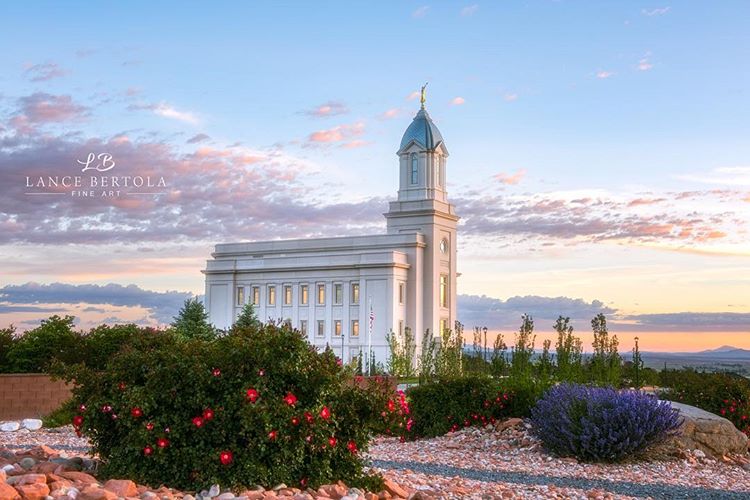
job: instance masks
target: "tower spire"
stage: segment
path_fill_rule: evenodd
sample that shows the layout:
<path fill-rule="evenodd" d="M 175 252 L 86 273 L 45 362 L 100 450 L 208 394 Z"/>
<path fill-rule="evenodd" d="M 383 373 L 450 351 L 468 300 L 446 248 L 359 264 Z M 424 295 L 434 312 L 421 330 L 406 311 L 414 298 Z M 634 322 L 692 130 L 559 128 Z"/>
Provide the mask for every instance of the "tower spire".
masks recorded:
<path fill-rule="evenodd" d="M 421 105 L 421 109 L 425 110 L 426 94 L 426 88 L 429 82 L 426 82 L 421 88 L 421 95 L 420 99 Z"/>

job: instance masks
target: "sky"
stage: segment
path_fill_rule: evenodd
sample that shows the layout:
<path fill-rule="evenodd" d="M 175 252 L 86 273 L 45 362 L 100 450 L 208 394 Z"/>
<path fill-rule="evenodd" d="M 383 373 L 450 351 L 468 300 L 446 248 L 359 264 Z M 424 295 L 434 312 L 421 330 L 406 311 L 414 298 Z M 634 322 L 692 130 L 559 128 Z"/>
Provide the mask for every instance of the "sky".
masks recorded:
<path fill-rule="evenodd" d="M 382 214 L 397 190 L 397 147 L 419 104 L 416 91 L 427 81 L 427 107 L 448 147 L 447 188 L 461 221 L 459 228 L 459 318 L 467 327 L 486 326 L 511 340 L 523 313 L 533 314 L 541 343 L 559 314 L 571 317 L 577 332 L 590 342 L 589 320 L 601 311 L 627 350 L 636 335 L 645 350 L 699 350 L 729 344 L 750 349 L 750 57 L 749 2 L 540 1 L 487 2 L 163 2 L 4 2 L 0 9 L 0 326 L 28 330 L 52 314 L 74 314 L 81 329 L 103 322 L 168 323 L 186 298 L 203 294 L 203 268 L 216 242 L 375 233 L 386 228 Z M 49 177 L 91 176 L 142 178 L 145 185 L 127 190 L 49 186 Z"/>

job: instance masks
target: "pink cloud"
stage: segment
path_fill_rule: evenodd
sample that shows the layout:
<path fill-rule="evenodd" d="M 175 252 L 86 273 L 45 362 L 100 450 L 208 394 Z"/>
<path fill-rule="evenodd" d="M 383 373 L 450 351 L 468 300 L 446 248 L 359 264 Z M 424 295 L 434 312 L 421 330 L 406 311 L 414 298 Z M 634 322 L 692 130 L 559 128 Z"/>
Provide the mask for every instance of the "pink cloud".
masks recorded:
<path fill-rule="evenodd" d="M 64 76 L 68 73 L 55 63 L 41 63 L 43 64 L 27 65 L 27 66 L 24 72 L 25 76 L 32 82 L 38 82 L 47 81 Z"/>
<path fill-rule="evenodd" d="M 418 91 L 413 91 L 405 98 L 408 100 L 412 100 L 416 99 L 420 97 L 420 92 Z"/>
<path fill-rule="evenodd" d="M 343 103 L 335 101 L 330 101 L 304 112 L 306 115 L 320 118 L 340 115 L 348 113 L 349 111 L 348 107 Z"/>
<path fill-rule="evenodd" d="M 518 99 L 518 95 L 514 93 L 506 93 L 503 98 L 504 98 L 505 101 L 510 102 L 515 101 Z"/>
<path fill-rule="evenodd" d="M 308 138 L 308 141 L 314 143 L 327 143 L 340 142 L 363 134 L 364 132 L 365 126 L 363 122 L 359 122 L 352 124 L 341 125 L 328 129 L 320 130 L 312 133 Z"/>
<path fill-rule="evenodd" d="M 379 118 L 384 119 L 391 119 L 395 118 L 399 116 L 401 112 L 401 108 L 393 108 L 388 110 L 387 110 L 380 115 L 379 114 Z"/>
<path fill-rule="evenodd" d="M 501 183 L 507 185 L 516 185 L 525 177 L 526 171 L 525 169 L 520 169 L 513 174 L 499 173 L 494 176 L 495 179 Z"/>
<path fill-rule="evenodd" d="M 601 70 L 596 73 L 596 77 L 599 79 L 606 79 L 611 77 L 615 75 L 615 73 L 613 72 L 608 71 L 604 70 Z"/>
<path fill-rule="evenodd" d="M 29 96 L 26 96 L 19 99 L 19 113 L 15 116 L 23 116 L 29 123 L 41 123 L 74 121 L 82 119 L 88 115 L 88 108 L 74 103 L 70 95 L 53 95 L 41 92 L 37 92 Z"/>
<path fill-rule="evenodd" d="M 457 96 L 451 100 L 451 104 L 454 105 L 462 105 L 466 102 L 464 98 L 463 97 Z"/>

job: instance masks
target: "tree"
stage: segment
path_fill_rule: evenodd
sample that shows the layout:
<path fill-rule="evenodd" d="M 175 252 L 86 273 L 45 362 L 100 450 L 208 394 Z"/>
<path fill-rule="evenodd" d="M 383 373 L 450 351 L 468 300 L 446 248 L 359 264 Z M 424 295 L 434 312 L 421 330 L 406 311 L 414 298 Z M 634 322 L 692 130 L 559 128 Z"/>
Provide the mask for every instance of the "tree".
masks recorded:
<path fill-rule="evenodd" d="M 174 329 L 177 337 L 184 340 L 192 339 L 211 340 L 215 339 L 217 335 L 217 331 L 208 321 L 208 315 L 204 307 L 203 303 L 195 299 L 187 299 L 171 325 Z"/>
<path fill-rule="evenodd" d="M 389 347 L 389 355 L 387 368 L 390 375 L 400 377 L 412 377 L 415 373 L 414 361 L 415 361 L 416 346 L 414 337 L 410 327 L 405 327 L 403 337 L 400 341 L 398 337 L 392 330 L 386 337 Z"/>
<path fill-rule="evenodd" d="M 522 315 L 522 324 L 516 336 L 516 341 L 512 351 L 511 366 L 511 373 L 517 380 L 531 378 L 532 366 L 531 360 L 534 352 L 535 336 L 533 335 L 534 325 L 532 317 L 528 314 Z"/>
<path fill-rule="evenodd" d="M 42 321 L 40 326 L 27 332 L 15 341 L 7 355 L 10 371 L 17 373 L 29 373 L 44 372 L 55 359 L 67 364 L 81 361 L 81 335 L 73 330 L 74 316 L 68 316 L 62 317 L 55 315 Z"/>
<path fill-rule="evenodd" d="M 8 328 L 0 329 L 0 373 L 4 373 L 10 370 L 8 355 L 16 340 L 14 335 L 15 333 L 15 327 L 11 324 Z"/>
<path fill-rule="evenodd" d="M 633 382 L 634 388 L 639 389 L 643 386 L 643 381 L 642 372 L 643 374 L 644 363 L 641 357 L 639 346 L 639 337 L 634 337 L 634 344 L 632 361 L 633 373 Z"/>
<path fill-rule="evenodd" d="M 499 332 L 493 344 L 493 351 L 490 363 L 490 370 L 492 375 L 497 377 L 504 375 L 507 367 L 506 353 L 507 349 L 502 333 Z"/>
<path fill-rule="evenodd" d="M 606 318 L 601 312 L 591 322 L 594 338 L 592 345 L 594 351 L 591 360 L 591 371 L 593 382 L 614 387 L 619 386 L 621 375 L 621 359 L 618 352 L 619 342 L 616 335 L 610 337 L 607 329 Z"/>
<path fill-rule="evenodd" d="M 540 380 L 546 383 L 552 378 L 553 363 L 552 356 L 550 352 L 551 344 L 551 340 L 546 338 L 543 342 L 543 350 L 538 362 L 538 371 Z"/>
<path fill-rule="evenodd" d="M 419 377 L 420 383 L 425 383 L 434 377 L 437 372 L 437 355 L 438 347 L 431 330 L 427 329 L 422 340 L 421 352 L 418 363 L 419 367 Z"/>
<path fill-rule="evenodd" d="M 556 343 L 557 375 L 558 379 L 562 381 L 579 381 L 582 370 L 582 341 L 573 335 L 573 327 L 570 323 L 570 318 L 559 316 L 553 327 L 558 334 L 558 338 Z"/>
<path fill-rule="evenodd" d="M 247 302 L 243 307 L 237 319 L 232 327 L 233 330 L 242 329 L 255 330 L 259 329 L 262 325 L 255 312 L 253 304 Z"/>

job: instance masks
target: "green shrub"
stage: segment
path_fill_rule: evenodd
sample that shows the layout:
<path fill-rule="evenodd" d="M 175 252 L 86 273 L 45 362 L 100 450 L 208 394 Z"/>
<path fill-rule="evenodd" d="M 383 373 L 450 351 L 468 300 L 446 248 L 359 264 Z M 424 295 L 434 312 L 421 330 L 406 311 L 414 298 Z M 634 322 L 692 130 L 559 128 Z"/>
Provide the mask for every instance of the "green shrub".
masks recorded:
<path fill-rule="evenodd" d="M 143 336 L 112 357 L 103 373 L 81 365 L 67 368 L 68 379 L 75 379 L 74 398 L 82 410 L 74 419 L 81 432 L 89 437 L 95 452 L 102 458 L 101 471 L 105 477 L 126 477 L 153 486 L 163 484 L 192 489 L 216 483 L 237 489 L 259 484 L 270 488 L 278 484 L 313 486 L 342 480 L 352 485 L 378 489 L 380 479 L 363 473 L 363 453 L 375 427 L 383 424 L 382 408 L 387 406 L 388 392 L 358 387 L 330 350 L 319 355 L 298 332 L 283 326 L 268 324 L 258 328 L 239 331 L 212 341 L 178 338 L 169 331 L 159 335 Z"/>
<path fill-rule="evenodd" d="M 463 377 L 432 382 L 410 388 L 407 392 L 412 422 L 412 432 L 408 433 L 409 438 L 424 438 L 438 436 L 463 427 L 493 423 L 498 419 L 514 416 L 526 416 L 542 390 L 537 388 L 532 381 L 528 387 L 512 387 L 506 382 L 486 377 Z"/>
<path fill-rule="evenodd" d="M 10 365 L 8 355 L 16 340 L 14 335 L 15 329 L 13 325 L 7 328 L 0 329 L 0 373 L 6 373 L 10 371 Z"/>
<path fill-rule="evenodd" d="M 42 417 L 44 427 L 49 428 L 53 428 L 65 426 L 71 424 L 73 418 L 78 412 L 74 399 L 71 398 L 63 403 L 56 409 L 50 413 Z"/>
<path fill-rule="evenodd" d="M 28 331 L 14 341 L 7 355 L 7 361 L 10 371 L 16 373 L 37 373 L 46 371 L 52 362 L 56 360 L 65 363 L 74 363 L 79 361 L 82 343 L 81 335 L 73 330 L 74 317 L 70 316 L 60 317 L 56 315 L 46 320 L 42 320 L 41 325 L 33 330 Z"/>
<path fill-rule="evenodd" d="M 730 420 L 737 428 L 750 436 L 750 380 L 742 376 L 730 373 L 716 373 L 700 372 L 690 369 L 665 371 L 661 373 L 661 384 L 668 389 L 660 394 L 662 398 L 694 406 L 722 416 Z"/>
<path fill-rule="evenodd" d="M 127 345 L 137 341 L 136 338 L 142 335 L 156 334 L 155 330 L 147 328 L 141 328 L 133 324 L 127 324 L 123 325 L 102 325 L 91 329 L 83 338 L 83 351 L 79 360 L 84 363 L 89 367 L 95 370 L 103 370 L 109 360 L 122 349 Z"/>

